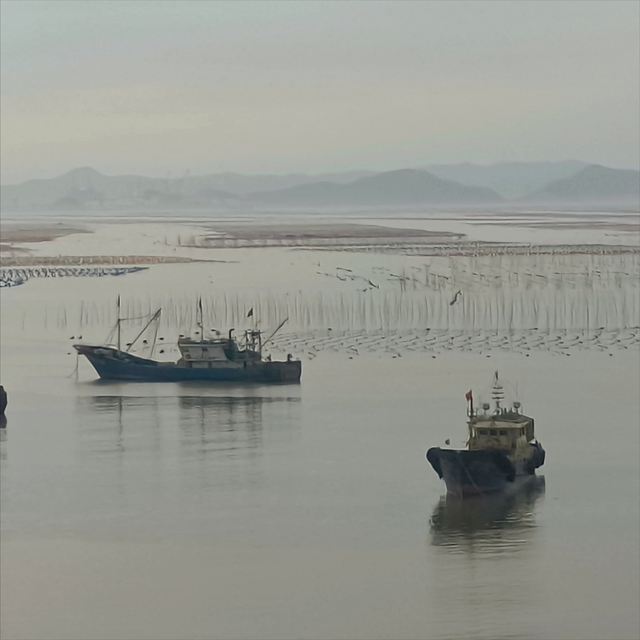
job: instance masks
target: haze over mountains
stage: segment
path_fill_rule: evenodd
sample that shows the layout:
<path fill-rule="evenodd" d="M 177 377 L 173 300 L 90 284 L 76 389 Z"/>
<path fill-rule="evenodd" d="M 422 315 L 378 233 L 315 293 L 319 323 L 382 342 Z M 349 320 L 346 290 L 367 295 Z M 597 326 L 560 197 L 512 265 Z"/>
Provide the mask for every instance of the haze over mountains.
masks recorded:
<path fill-rule="evenodd" d="M 433 165 L 425 169 L 406 169 L 385 172 L 357 171 L 329 174 L 247 175 L 232 173 L 192 176 L 187 172 L 182 178 L 162 179 L 130 175 L 106 176 L 88 167 L 76 169 L 56 178 L 30 181 L 17 185 L 3 185 L 0 192 L 2 211 L 148 210 L 173 208 L 273 210 L 277 209 L 392 208 L 511 205 L 531 203 L 588 204 L 610 203 L 640 206 L 640 172 L 586 164 L 578 161 L 553 163 L 514 163 L 486 166 L 469 164 L 453 165 Z"/>
<path fill-rule="evenodd" d="M 491 188 L 505 198 L 517 198 L 526 196 L 544 188 L 552 182 L 564 178 L 570 178 L 586 167 L 587 163 L 576 161 L 565 161 L 561 162 L 513 163 L 503 163 L 491 165 L 481 165 L 468 163 L 455 165 L 433 165 L 422 167 L 427 171 L 440 178 L 459 182 L 465 185 Z"/>
<path fill-rule="evenodd" d="M 557 202 L 577 201 L 581 202 L 596 201 L 605 202 L 610 201 L 614 202 L 627 200 L 631 201 L 640 199 L 640 171 L 613 169 L 597 165 L 588 165 L 574 176 L 554 181 L 530 196 L 530 200 Z"/>
<path fill-rule="evenodd" d="M 466 186 L 450 180 L 443 180 L 428 172 L 420 170 L 404 169 L 360 178 L 347 184 L 338 184 L 331 182 L 320 182 L 298 186 L 282 190 L 250 194 L 248 199 L 253 202 L 290 207 L 306 207 L 310 205 L 320 207 L 387 207 L 400 206 L 464 204 L 484 204 L 500 202 L 504 199 L 491 189 Z"/>

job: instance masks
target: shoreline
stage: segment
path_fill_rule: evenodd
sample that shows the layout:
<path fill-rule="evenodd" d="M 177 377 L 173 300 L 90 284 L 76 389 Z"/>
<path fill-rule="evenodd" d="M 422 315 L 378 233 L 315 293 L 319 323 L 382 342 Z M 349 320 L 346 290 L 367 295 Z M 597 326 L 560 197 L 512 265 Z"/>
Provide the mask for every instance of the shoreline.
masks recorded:
<path fill-rule="evenodd" d="M 211 249 L 248 249 L 285 248 L 301 250 L 359 252 L 386 254 L 399 254 L 416 257 L 466 257 L 505 256 L 566 255 L 640 255 L 640 247 L 625 245 L 521 245 L 490 243 L 470 243 L 452 245 L 414 246 L 409 245 L 391 247 L 383 245 L 315 245 L 311 244 L 299 245 L 294 244 L 282 245 L 274 244 L 254 245 L 242 244 L 211 247 Z M 32 256 L 26 249 L 12 247 L 11 251 L 20 255 L 0 255 L 0 268 L 59 267 L 90 265 L 147 265 L 162 264 L 230 262 L 226 260 L 199 258 L 139 255 L 95 255 L 75 256 L 71 255 L 43 256 Z"/>
<path fill-rule="evenodd" d="M 319 216 L 240 219 L 184 220 L 176 215 L 163 221 L 153 220 L 142 221 L 130 220 L 107 221 L 83 218 L 53 224 L 43 220 L 3 221 L 0 226 L 0 267 L 59 266 L 90 264 L 158 264 L 172 262 L 210 261 L 210 253 L 218 250 L 272 248 L 349 252 L 367 252 L 413 256 L 470 257 L 492 255 L 640 254 L 640 228 L 616 213 L 587 214 L 543 213 L 500 216 L 480 212 L 472 218 L 468 215 L 417 217 L 357 218 L 337 220 Z"/>

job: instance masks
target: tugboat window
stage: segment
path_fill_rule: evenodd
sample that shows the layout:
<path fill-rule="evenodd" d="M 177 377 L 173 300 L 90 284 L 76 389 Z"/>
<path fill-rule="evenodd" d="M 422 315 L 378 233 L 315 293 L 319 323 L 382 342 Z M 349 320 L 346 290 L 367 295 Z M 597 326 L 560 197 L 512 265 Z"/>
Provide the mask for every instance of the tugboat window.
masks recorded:
<path fill-rule="evenodd" d="M 502 436 L 506 436 L 507 434 L 507 430 L 502 429 L 499 431 L 499 435 Z"/>
<path fill-rule="evenodd" d="M 498 435 L 498 433 L 496 429 L 491 429 L 490 431 L 490 435 L 494 436 Z"/>
<path fill-rule="evenodd" d="M 479 431 L 480 435 L 488 435 L 488 430 L 484 429 L 480 429 Z"/>

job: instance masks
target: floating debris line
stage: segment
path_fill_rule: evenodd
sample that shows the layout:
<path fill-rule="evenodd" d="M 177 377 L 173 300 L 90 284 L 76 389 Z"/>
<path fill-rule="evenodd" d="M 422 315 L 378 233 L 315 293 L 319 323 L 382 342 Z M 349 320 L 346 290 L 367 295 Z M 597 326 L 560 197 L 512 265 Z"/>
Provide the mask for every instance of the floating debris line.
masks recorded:
<path fill-rule="evenodd" d="M 603 256 L 631 254 L 636 255 L 640 253 L 640 248 L 636 245 L 574 244 L 568 245 L 537 245 L 526 243 L 474 242 L 431 244 L 419 244 L 403 242 L 399 243 L 374 244 L 360 245 L 355 244 L 332 246 L 296 247 L 300 250 L 334 251 L 394 254 L 410 256 L 441 257 L 488 257 L 511 256 L 558 256 L 581 255 L 599 255 Z"/>
<path fill-rule="evenodd" d="M 278 353 L 291 352 L 304 359 L 312 359 L 323 353 L 339 353 L 350 358 L 370 354 L 397 357 L 420 353 L 439 354 L 450 352 L 465 352 L 488 355 L 496 351 L 517 353 L 527 355 L 532 352 L 549 352 L 556 355 L 569 356 L 576 351 L 589 350 L 608 352 L 640 348 L 640 328 L 636 327 L 623 331 L 551 331 L 531 330 L 504 332 L 476 331 L 436 331 L 432 330 L 400 331 L 372 331 L 346 332 L 324 331 L 296 332 L 281 335 L 275 340 L 272 348 Z"/>
<path fill-rule="evenodd" d="M 319 356 L 335 355 L 350 359 L 369 356 L 397 358 L 423 354 L 432 357 L 448 353 L 460 352 L 489 357 L 497 353 L 516 353 L 526 357 L 532 353 L 544 352 L 560 356 L 570 356 L 580 351 L 596 351 L 612 355 L 616 352 L 640 349 L 640 327 L 623 331 L 544 331 L 538 330 L 503 332 L 475 331 L 460 331 L 456 332 L 427 330 L 417 331 L 373 331 L 341 332 L 329 330 L 283 333 L 271 341 L 267 351 L 277 357 L 290 353 L 303 360 L 312 360 Z M 180 353 L 176 341 L 163 339 L 161 351 L 156 350 L 156 356 L 161 359 L 176 360 Z M 142 343 L 138 348 L 133 348 L 131 353 L 151 358 L 151 345 Z"/>

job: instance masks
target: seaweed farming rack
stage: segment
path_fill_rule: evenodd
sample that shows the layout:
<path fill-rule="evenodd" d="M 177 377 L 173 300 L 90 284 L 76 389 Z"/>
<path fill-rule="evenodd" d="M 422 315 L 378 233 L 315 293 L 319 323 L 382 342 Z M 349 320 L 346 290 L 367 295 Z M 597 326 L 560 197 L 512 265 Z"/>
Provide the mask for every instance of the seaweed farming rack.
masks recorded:
<path fill-rule="evenodd" d="M 0 287 L 8 287 L 17 286 L 24 283 L 32 278 L 88 277 L 118 276 L 137 272 L 149 268 L 147 267 L 134 266 L 128 267 L 49 267 L 40 266 L 36 267 L 10 268 L 0 268 Z"/>

